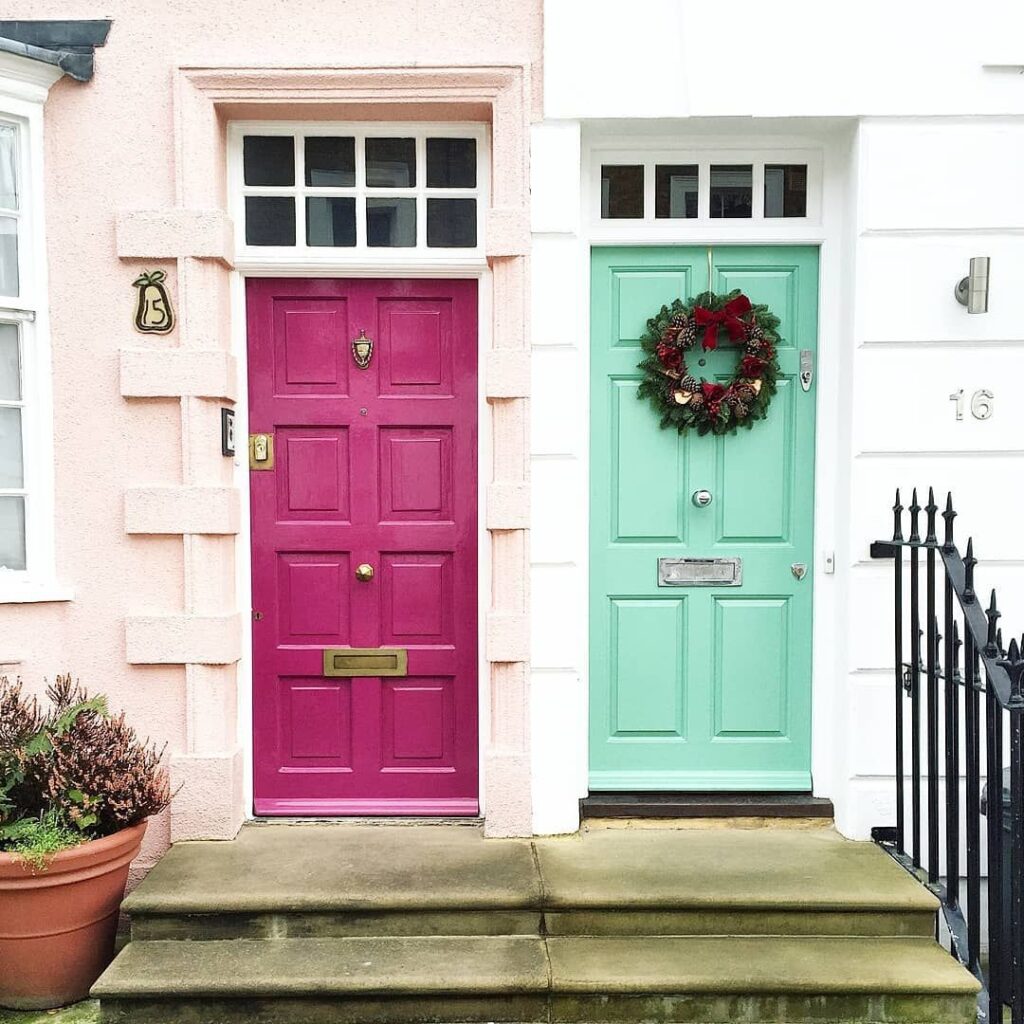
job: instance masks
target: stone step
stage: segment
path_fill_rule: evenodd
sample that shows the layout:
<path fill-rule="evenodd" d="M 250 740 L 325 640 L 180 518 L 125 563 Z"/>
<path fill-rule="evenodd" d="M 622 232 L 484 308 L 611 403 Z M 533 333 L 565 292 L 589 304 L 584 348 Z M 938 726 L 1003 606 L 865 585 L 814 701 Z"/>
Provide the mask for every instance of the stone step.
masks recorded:
<path fill-rule="evenodd" d="M 884 1021 L 889 1024 L 969 1024 L 975 1017 L 976 982 L 935 943 L 924 939 L 799 937 L 691 937 L 637 938 L 421 937 L 131 942 L 95 986 L 104 1024 L 300 1024 L 454 1021 L 585 1022 L 625 1021 L 722 1022 Z"/>
<path fill-rule="evenodd" d="M 932 936 L 938 901 L 873 844 L 848 842 L 830 830 L 606 830 L 569 838 L 486 841 L 476 828 L 427 827 L 246 826 L 232 843 L 177 843 L 125 903 L 136 940 L 464 935 L 646 935 L 746 934 Z"/>

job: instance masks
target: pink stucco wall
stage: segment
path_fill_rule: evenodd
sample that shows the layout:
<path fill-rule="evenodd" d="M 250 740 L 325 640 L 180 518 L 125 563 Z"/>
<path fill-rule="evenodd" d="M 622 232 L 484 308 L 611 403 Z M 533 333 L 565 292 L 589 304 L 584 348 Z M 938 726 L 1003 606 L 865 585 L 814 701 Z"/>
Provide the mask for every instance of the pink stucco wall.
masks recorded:
<path fill-rule="evenodd" d="M 212 449 L 214 403 L 180 397 L 124 397 L 120 349 L 231 345 L 225 283 L 228 265 L 187 259 L 188 251 L 130 260 L 131 211 L 169 211 L 185 203 L 181 151 L 213 152 L 203 207 L 223 204 L 222 151 L 189 134 L 203 130 L 174 97 L 179 68 L 222 68 L 267 68 L 519 67 L 532 83 L 542 50 L 540 0 L 314 0 L 299 5 L 270 0 L 180 1 L 143 4 L 112 0 L 101 7 L 77 0 L 8 0 L 5 18 L 113 18 L 108 44 L 96 52 L 96 78 L 84 85 L 64 78 L 53 87 L 45 109 L 46 209 L 55 409 L 58 577 L 75 591 L 71 602 L 1 606 L 2 656 L 21 661 L 0 671 L 17 671 L 34 688 L 58 671 L 69 670 L 125 708 L 138 728 L 183 756 L 231 746 L 234 673 L 204 665 L 129 664 L 129 644 L 161 643 L 163 634 L 126 631 L 127 622 L 192 613 L 229 617 L 239 610 L 233 598 L 234 537 L 126 534 L 126 492 L 188 484 L 231 487 L 230 467 L 214 463 L 206 478 L 189 478 L 189 430 Z M 176 298 L 190 275 L 182 328 L 164 340 L 136 335 L 132 329 L 133 279 L 139 268 L 166 267 Z M 524 652 L 495 659 L 491 687 L 511 683 L 496 699 L 491 741 L 510 766 L 523 759 Z M 526 206 L 526 131 L 540 99 L 531 84 L 520 115 L 495 150 L 495 200 L 511 207 Z M 219 775 L 198 773 L 193 779 L 175 835 L 229 834 L 242 808 L 217 811 Z M 496 451 L 496 482 L 506 458 L 512 486 L 524 481 L 524 394 L 502 395 L 499 380 L 495 386 L 494 437 L 510 436 Z M 495 532 L 492 552 L 496 567 L 507 563 L 504 586 L 514 607 L 497 617 L 492 633 L 525 620 L 525 531 L 512 529 Z M 521 832 L 528 779 L 494 772 L 492 801 L 507 804 L 498 832 Z M 491 261 L 495 280 L 506 279 L 520 309 L 525 311 L 525 252 L 504 260 Z M 169 822 L 152 827 L 146 857 L 151 863 L 169 841 Z M 525 312 L 504 333 L 504 347 L 525 346 Z M 272 116 L 306 116 L 279 95 Z M 448 108 L 436 99 L 417 114 L 443 116 Z M 308 116 L 336 116 L 338 108 L 322 105 Z M 120 244 L 114 227 L 119 215 L 128 218 Z M 399 102 L 391 116 L 412 111 Z"/>

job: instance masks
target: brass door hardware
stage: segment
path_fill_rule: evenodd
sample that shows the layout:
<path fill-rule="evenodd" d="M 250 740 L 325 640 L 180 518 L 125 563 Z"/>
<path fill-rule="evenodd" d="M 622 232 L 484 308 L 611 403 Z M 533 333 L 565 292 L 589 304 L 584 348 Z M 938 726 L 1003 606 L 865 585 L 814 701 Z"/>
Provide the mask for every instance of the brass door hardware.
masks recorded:
<path fill-rule="evenodd" d="M 395 677 L 407 675 L 407 648 L 326 648 L 323 652 L 323 677 L 351 677 L 360 676 Z"/>
<path fill-rule="evenodd" d="M 362 582 L 367 582 L 373 579 L 374 575 L 374 570 L 373 566 L 367 563 L 362 563 L 356 568 L 355 573 L 356 579 Z"/>
<path fill-rule="evenodd" d="M 249 470 L 270 470 L 274 468 L 274 439 L 273 434 L 265 433 L 258 433 L 249 435 Z"/>
<path fill-rule="evenodd" d="M 367 337 L 365 330 L 361 330 L 358 338 L 352 341 L 352 350 L 354 362 L 359 369 L 367 369 L 372 358 L 374 345 L 373 340 Z"/>

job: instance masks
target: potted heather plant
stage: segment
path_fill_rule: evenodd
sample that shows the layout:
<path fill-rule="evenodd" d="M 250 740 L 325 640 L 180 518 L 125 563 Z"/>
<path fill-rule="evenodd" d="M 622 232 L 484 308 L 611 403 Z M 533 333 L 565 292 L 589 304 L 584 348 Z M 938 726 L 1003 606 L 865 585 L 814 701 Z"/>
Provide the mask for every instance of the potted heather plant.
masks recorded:
<path fill-rule="evenodd" d="M 49 1008 L 80 1000 L 112 958 L 119 911 L 130 863 L 139 852 L 148 818 L 170 804 L 169 781 L 160 750 L 139 739 L 122 714 L 112 716 L 103 697 L 91 696 L 66 674 L 47 687 L 45 706 L 23 693 L 21 682 L 0 677 L 0 1006 L 21 1009 Z"/>

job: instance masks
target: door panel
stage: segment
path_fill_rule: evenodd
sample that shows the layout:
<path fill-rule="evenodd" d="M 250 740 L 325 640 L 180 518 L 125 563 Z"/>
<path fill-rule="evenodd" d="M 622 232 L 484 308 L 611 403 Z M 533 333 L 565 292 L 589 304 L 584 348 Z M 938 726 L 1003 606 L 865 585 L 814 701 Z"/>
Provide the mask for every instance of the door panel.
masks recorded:
<path fill-rule="evenodd" d="M 816 349 L 817 250 L 809 247 L 662 247 L 594 249 L 592 264 L 591 597 L 591 789 L 810 789 L 811 572 L 799 582 L 791 571 L 794 562 L 812 563 L 814 423 L 814 389 L 805 394 L 798 381 L 800 349 Z M 721 293 L 739 287 L 756 303 L 766 302 L 781 319 L 780 377 L 767 419 L 729 437 L 681 435 L 660 428 L 656 411 L 635 397 L 645 321 L 663 304 L 710 289 Z M 737 587 L 659 587 L 658 558 L 741 558 L 743 583 Z M 725 345 L 712 352 L 693 351 L 691 371 L 709 379 L 728 380 L 733 374 L 737 354 Z M 715 496 L 708 508 L 694 507 L 690 495 L 703 487 Z"/>
<path fill-rule="evenodd" d="M 477 814 L 477 656 L 476 283 L 471 281 L 319 280 L 248 280 L 247 285 L 250 380 L 250 430 L 274 435 L 275 467 L 251 473 L 253 604 L 255 803 L 262 814 Z M 406 677 L 324 677 L 326 648 L 394 647 L 408 650 Z M 375 342 L 369 367 L 358 368 L 350 346 L 361 330 Z M 372 579 L 357 581 L 356 566 L 372 565 Z"/>

